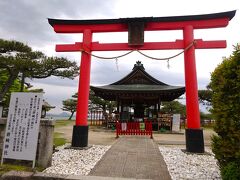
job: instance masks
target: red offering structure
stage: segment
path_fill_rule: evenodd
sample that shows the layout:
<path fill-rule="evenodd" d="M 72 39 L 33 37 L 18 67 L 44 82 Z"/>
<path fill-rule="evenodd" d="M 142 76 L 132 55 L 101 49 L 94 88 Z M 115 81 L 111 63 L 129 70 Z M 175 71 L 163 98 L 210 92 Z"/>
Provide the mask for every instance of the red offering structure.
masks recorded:
<path fill-rule="evenodd" d="M 132 122 L 124 123 L 116 122 L 116 138 L 120 137 L 118 136 L 121 135 L 149 135 L 151 139 L 152 137 L 153 139 L 152 130 L 152 123 L 150 121 L 146 121 L 142 123 L 138 122 Z M 124 124 L 126 125 L 124 129 L 122 126 Z M 144 125 L 142 129 L 140 126 L 142 124 Z"/>
<path fill-rule="evenodd" d="M 229 11 L 220 13 L 188 16 L 156 17 L 132 18 L 110 19 L 86 20 L 74 20 L 48 19 L 49 23 L 53 28 L 56 33 L 83 33 L 83 38 L 82 42 L 77 42 L 73 44 L 66 44 L 56 45 L 56 52 L 72 52 L 77 51 L 82 52 L 80 73 L 78 95 L 78 99 L 76 119 L 76 124 L 73 129 L 72 144 L 73 147 L 84 147 L 88 146 L 88 124 L 87 119 L 90 81 L 91 53 L 93 51 L 116 51 L 149 50 L 154 50 L 185 49 L 184 53 L 185 73 L 186 98 L 187 114 L 186 145 L 186 150 L 189 152 L 195 152 L 199 153 L 204 152 L 204 147 L 203 132 L 200 126 L 200 117 L 199 112 L 197 80 L 195 57 L 195 49 L 226 48 L 226 40 L 220 40 L 206 41 L 199 39 L 194 39 L 194 29 L 205 29 L 226 27 L 231 19 L 235 16 L 236 11 Z M 159 31 L 162 30 L 183 30 L 183 39 L 172 42 L 144 42 L 144 31 Z M 92 42 L 92 37 L 93 33 L 101 33 L 103 32 L 128 32 L 128 43 L 106 43 Z M 194 44 L 193 47 L 189 45 Z"/>

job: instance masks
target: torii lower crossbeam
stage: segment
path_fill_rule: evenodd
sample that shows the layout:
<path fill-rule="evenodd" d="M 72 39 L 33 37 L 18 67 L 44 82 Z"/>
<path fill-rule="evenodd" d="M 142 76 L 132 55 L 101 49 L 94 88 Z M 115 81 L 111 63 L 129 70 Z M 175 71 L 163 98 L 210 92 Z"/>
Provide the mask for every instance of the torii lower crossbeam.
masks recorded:
<path fill-rule="evenodd" d="M 92 42 L 91 46 L 91 50 L 94 51 L 128 51 L 137 49 L 138 50 L 171 50 L 175 49 L 178 50 L 183 49 L 185 48 L 184 44 L 184 40 L 177 40 L 174 42 L 145 42 L 143 46 L 137 47 L 129 46 L 128 43 L 106 43 Z M 211 41 L 204 41 L 200 39 L 196 39 L 194 40 L 195 44 L 194 46 L 196 50 L 197 49 L 226 48 L 226 42 L 225 40 Z M 85 50 L 83 46 L 83 43 L 77 42 L 74 44 L 60 44 L 56 45 L 56 49 L 55 47 L 56 52 L 78 52 L 82 50 Z"/>

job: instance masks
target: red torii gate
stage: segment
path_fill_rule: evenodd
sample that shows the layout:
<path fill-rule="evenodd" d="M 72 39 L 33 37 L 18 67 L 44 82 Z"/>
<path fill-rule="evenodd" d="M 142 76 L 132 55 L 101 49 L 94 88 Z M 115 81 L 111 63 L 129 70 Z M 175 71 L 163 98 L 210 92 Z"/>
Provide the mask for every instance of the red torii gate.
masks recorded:
<path fill-rule="evenodd" d="M 194 39 L 194 29 L 201 29 L 226 27 L 231 19 L 235 16 L 236 11 L 229 11 L 229 12 L 201 15 L 187 16 L 165 17 L 128 18 L 118 19 L 84 20 L 72 20 L 48 19 L 49 23 L 54 29 L 55 33 L 83 33 L 83 41 L 70 44 L 56 45 L 56 52 L 67 52 L 82 51 L 79 84 L 76 120 L 76 124 L 73 129 L 72 144 L 73 147 L 84 147 L 88 146 L 88 124 L 87 120 L 88 110 L 89 91 L 90 81 L 91 53 L 93 51 L 112 51 L 135 50 L 159 50 L 180 49 L 184 49 L 194 42 L 194 45 L 187 49 L 184 53 L 185 75 L 186 96 L 187 116 L 186 143 L 186 150 L 190 152 L 204 152 L 203 132 L 200 128 L 200 120 L 198 98 L 197 78 L 196 74 L 195 53 L 195 49 L 224 48 L 226 47 L 226 40 L 212 41 L 204 41 L 200 39 Z M 183 30 L 183 40 L 177 40 L 174 42 L 144 42 L 144 31 L 156 31 L 158 30 Z M 92 33 L 111 32 L 124 32 L 128 31 L 129 35 L 128 43 L 106 43 L 92 42 Z"/>

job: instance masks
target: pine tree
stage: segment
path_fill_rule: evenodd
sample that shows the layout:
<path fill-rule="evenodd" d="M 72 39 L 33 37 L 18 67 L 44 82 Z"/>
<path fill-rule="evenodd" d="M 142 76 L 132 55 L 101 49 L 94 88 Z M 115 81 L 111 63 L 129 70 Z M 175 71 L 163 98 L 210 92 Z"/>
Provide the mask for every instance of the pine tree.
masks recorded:
<path fill-rule="evenodd" d="M 68 119 L 69 120 L 71 120 L 73 116 L 76 111 L 77 103 L 77 99 L 73 98 L 71 99 L 64 100 L 62 101 L 63 105 L 63 106 L 62 110 L 65 111 L 69 111 L 71 114 Z"/>
<path fill-rule="evenodd" d="M 78 71 L 79 69 L 75 62 L 72 62 L 65 58 L 53 57 L 49 57 L 45 56 L 42 52 L 37 51 L 33 51 L 30 47 L 20 42 L 15 41 L 11 41 L 0 39 L 0 70 L 8 72 L 8 77 L 5 82 L 1 85 L 0 94 L 0 102 L 2 102 L 4 97 L 14 83 L 15 80 L 21 75 L 21 90 L 22 92 L 26 77 L 31 79 L 38 78 L 38 79 L 42 78 L 46 78 L 52 76 L 58 76 L 64 78 L 69 78 L 71 79 L 78 75 Z"/>

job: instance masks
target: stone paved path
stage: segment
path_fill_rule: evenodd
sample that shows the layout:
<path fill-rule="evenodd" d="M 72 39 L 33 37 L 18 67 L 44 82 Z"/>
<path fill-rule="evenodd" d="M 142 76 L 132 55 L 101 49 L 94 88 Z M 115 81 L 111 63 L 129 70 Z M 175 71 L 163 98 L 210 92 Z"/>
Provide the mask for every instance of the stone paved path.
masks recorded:
<path fill-rule="evenodd" d="M 165 163 L 156 143 L 148 137 L 140 136 L 127 136 L 123 137 L 120 137 L 117 141 L 98 163 L 90 173 L 89 175 L 97 176 L 114 177 L 130 178 L 143 179 L 166 180 L 170 180 L 171 179 L 169 174 Z"/>

